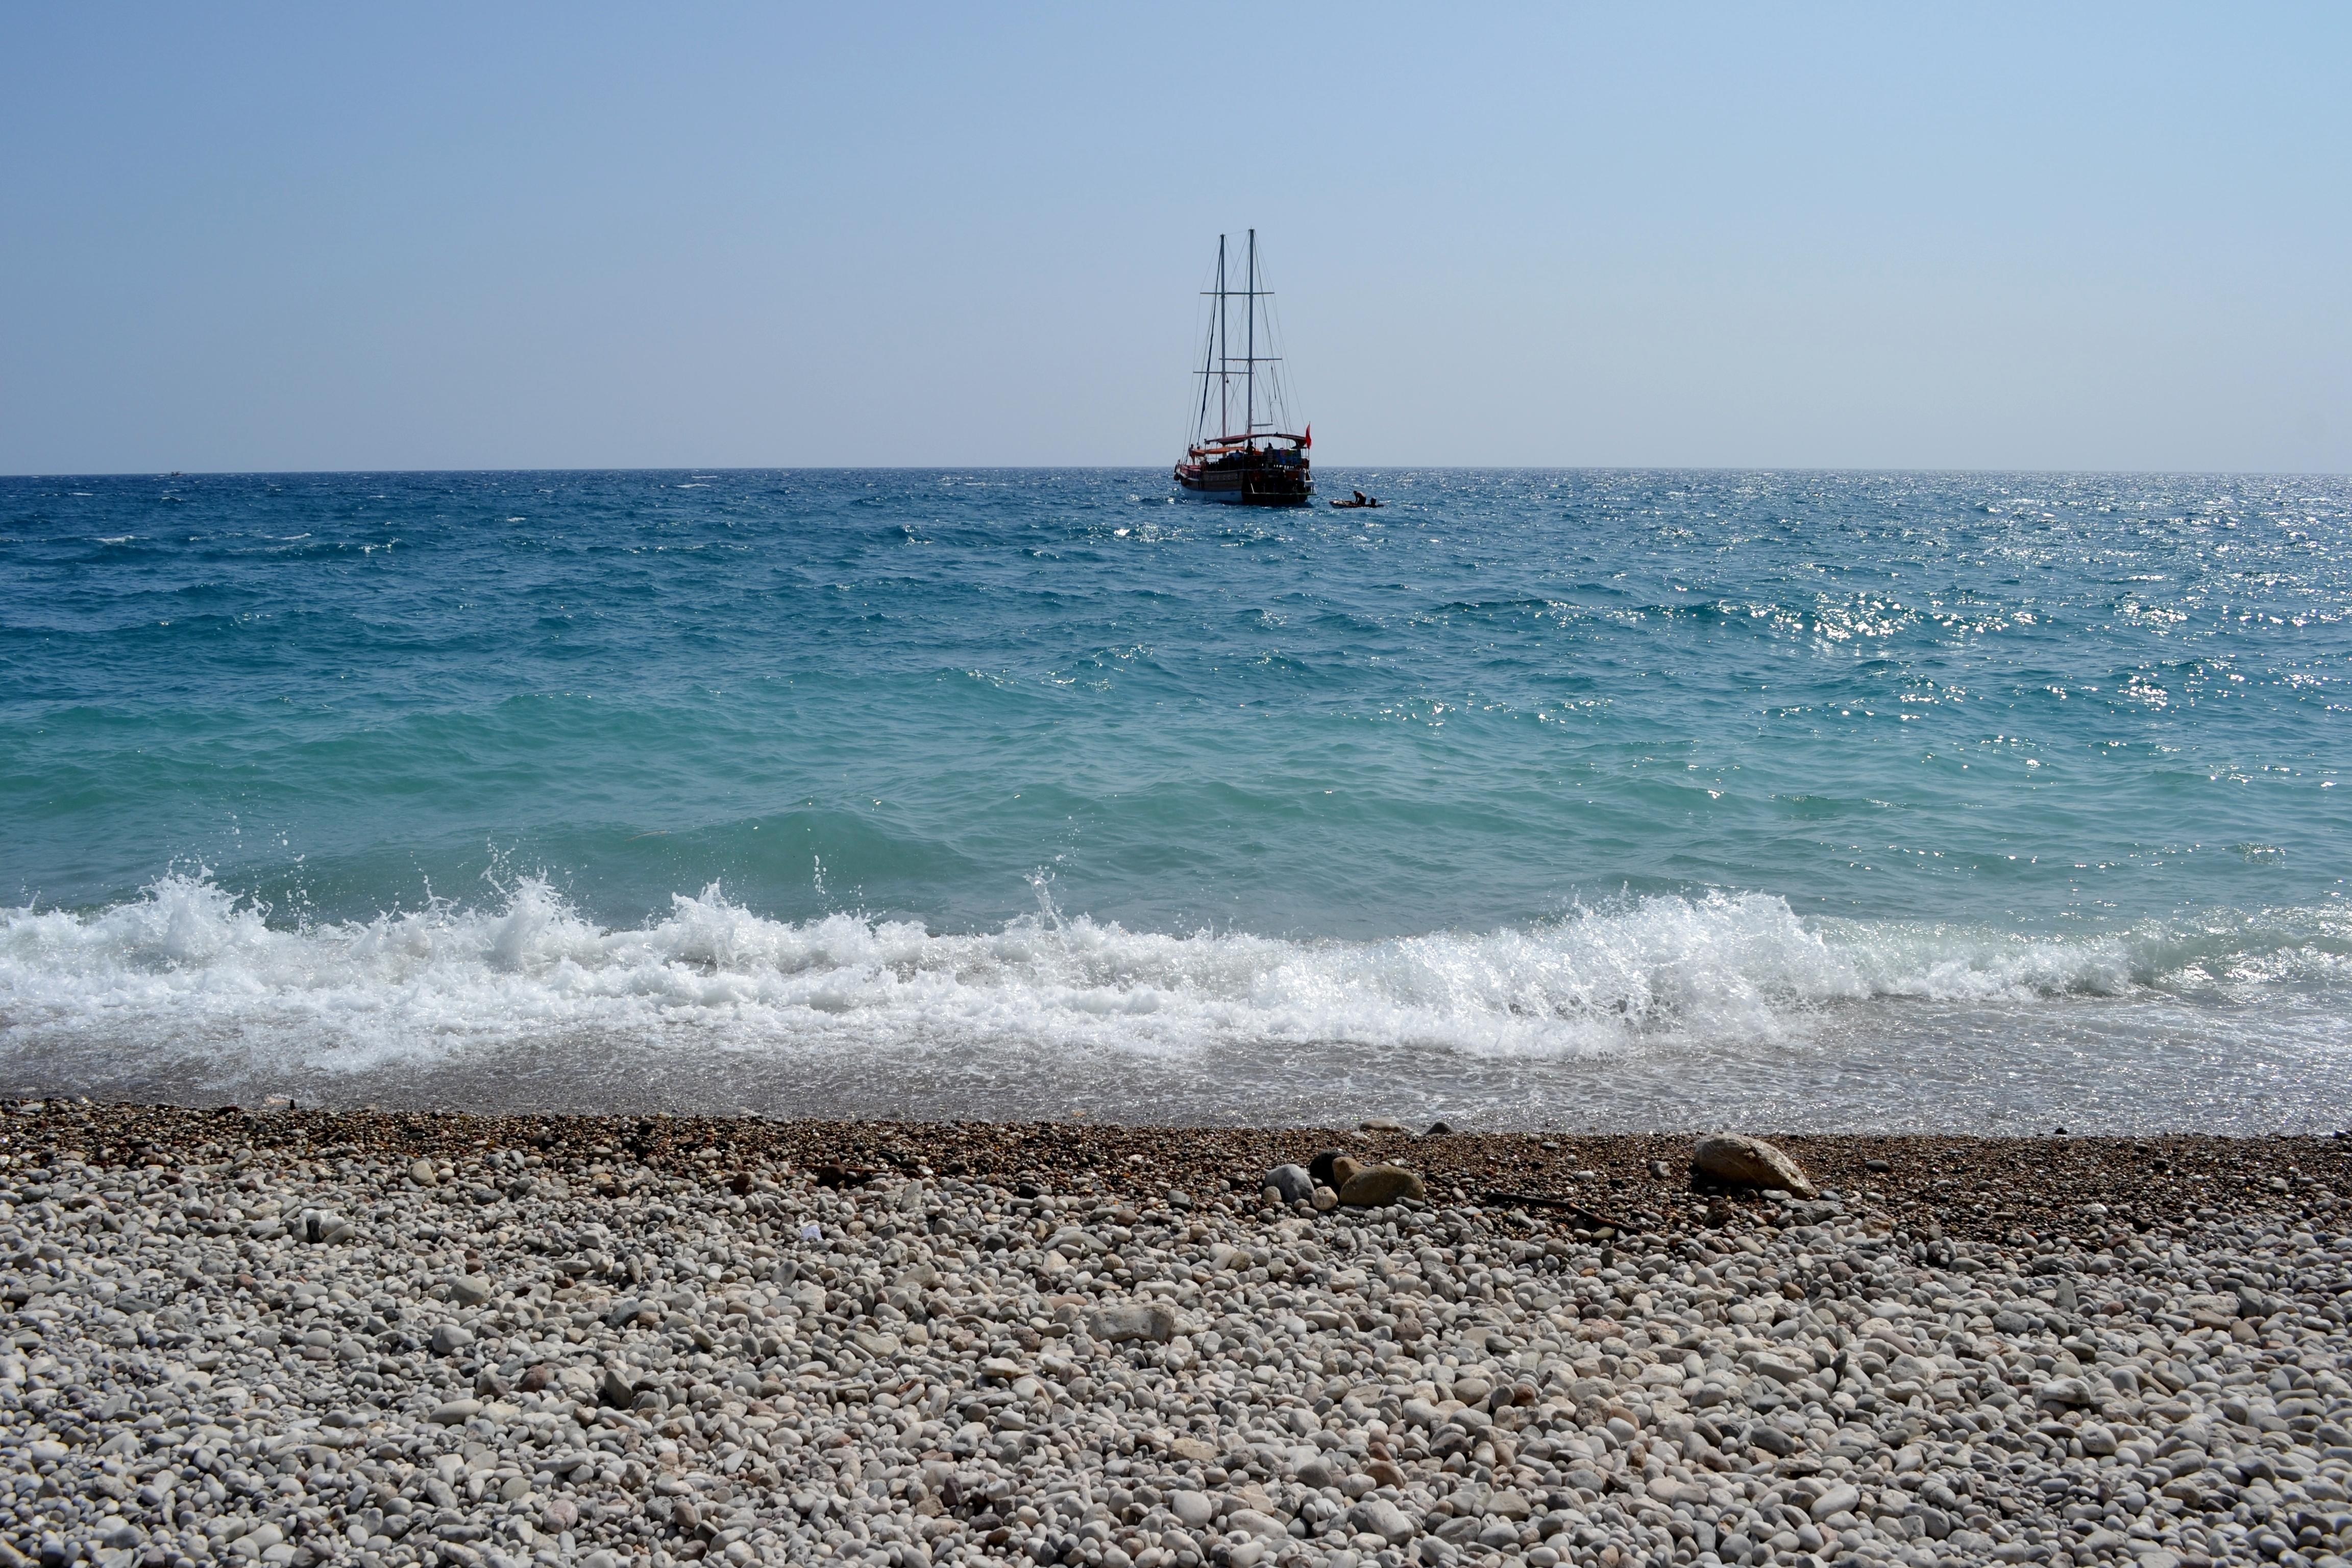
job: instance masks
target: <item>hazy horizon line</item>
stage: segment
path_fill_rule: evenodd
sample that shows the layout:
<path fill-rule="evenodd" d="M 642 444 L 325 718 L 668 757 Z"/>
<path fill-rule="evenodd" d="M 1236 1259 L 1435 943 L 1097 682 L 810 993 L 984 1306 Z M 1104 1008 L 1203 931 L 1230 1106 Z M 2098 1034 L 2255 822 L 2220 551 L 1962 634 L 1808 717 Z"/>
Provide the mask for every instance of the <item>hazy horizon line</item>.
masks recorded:
<path fill-rule="evenodd" d="M 369 476 L 607 474 L 902 473 L 946 471 L 1083 473 L 1160 472 L 1165 464 L 943 463 L 841 464 L 837 463 L 478 467 L 415 467 L 164 470 L 133 469 L 0 473 L 0 480 L 45 480 Z M 2082 477 L 2311 479 L 2352 478 L 2352 468 L 2296 470 L 1964 466 L 1845 466 L 1802 464 L 1722 464 L 1356 462 L 1331 465 L 1331 471 L 1785 474 Z"/>

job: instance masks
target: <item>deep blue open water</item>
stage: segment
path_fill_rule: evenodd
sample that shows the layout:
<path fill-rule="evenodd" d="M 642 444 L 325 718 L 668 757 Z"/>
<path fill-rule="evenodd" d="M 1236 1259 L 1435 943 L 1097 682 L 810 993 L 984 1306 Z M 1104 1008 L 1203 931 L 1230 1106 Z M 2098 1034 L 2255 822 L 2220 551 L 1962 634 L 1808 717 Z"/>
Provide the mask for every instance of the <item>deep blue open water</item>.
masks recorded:
<path fill-rule="evenodd" d="M 1323 475 L 1389 498 L 1380 512 L 1239 510 L 1175 501 L 1159 471 L 887 471 L 0 479 L 0 1090 L 304 1100 L 1286 1121 L 1387 1114 L 1496 1125 L 2334 1128 L 2352 1091 L 2352 482 L 2343 479 L 1431 470 Z"/>

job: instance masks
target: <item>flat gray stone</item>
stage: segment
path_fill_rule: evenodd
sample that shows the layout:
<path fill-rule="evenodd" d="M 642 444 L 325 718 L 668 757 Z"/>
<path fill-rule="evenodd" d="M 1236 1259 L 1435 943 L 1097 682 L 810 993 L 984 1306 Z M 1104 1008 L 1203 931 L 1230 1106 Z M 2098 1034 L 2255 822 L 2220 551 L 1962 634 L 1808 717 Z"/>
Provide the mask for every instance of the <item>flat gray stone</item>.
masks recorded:
<path fill-rule="evenodd" d="M 1114 1344 L 1140 1341 L 1165 1344 L 1176 1334 L 1177 1318 L 1174 1310 L 1164 1302 L 1122 1303 L 1099 1309 L 1087 1319 L 1087 1332 L 1095 1339 Z"/>
<path fill-rule="evenodd" d="M 1285 1163 L 1276 1166 L 1266 1173 L 1261 1185 L 1275 1188 L 1284 1204 L 1312 1201 L 1315 1182 L 1305 1167 L 1293 1163 Z"/>

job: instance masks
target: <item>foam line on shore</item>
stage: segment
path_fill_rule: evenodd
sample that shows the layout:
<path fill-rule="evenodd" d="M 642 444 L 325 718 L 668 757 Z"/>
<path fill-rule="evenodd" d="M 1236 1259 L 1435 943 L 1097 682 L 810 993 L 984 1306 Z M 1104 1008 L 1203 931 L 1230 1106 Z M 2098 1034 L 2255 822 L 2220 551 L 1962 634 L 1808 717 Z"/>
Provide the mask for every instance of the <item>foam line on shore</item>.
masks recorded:
<path fill-rule="evenodd" d="M 492 906 L 433 903 L 362 921 L 288 925 L 202 876 L 168 875 L 123 903 L 88 912 L 19 908 L 0 916 L 0 1039 L 56 1041 L 81 1035 L 237 1037 L 247 1049 L 299 1051 L 304 1067 L 369 1068 L 488 1045 L 600 1033 L 755 1050 L 778 1045 L 878 1048 L 1004 1037 L 1156 1055 L 1238 1040 L 1347 1041 L 1496 1058 L 1602 1056 L 1648 1039 L 1773 1040 L 1826 1008 L 1885 998 L 2017 1004 L 2167 992 L 2242 994 L 2271 986 L 2342 984 L 2352 973 L 2347 917 L 2325 910 L 2227 913 L 2054 938 L 1958 925 L 1800 918 L 1782 898 L 1749 891 L 1627 898 L 1531 926 L 1356 942 L 1284 939 L 1240 932 L 1157 933 L 1044 909 L 991 931 L 940 934 L 914 921 L 842 913 L 799 923 L 766 918 L 712 888 L 674 896 L 667 914 L 636 928 L 599 925 L 543 880 L 521 880 Z"/>

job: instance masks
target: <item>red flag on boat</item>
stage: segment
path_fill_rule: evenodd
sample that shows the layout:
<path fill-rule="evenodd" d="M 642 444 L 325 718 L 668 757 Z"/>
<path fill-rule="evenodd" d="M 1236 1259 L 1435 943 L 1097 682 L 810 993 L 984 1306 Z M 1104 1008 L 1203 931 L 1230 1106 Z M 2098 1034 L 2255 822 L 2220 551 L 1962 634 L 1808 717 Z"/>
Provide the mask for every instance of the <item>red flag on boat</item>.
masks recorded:
<path fill-rule="evenodd" d="M 1306 428 L 1300 443 L 1302 449 L 1311 448 L 1312 443 L 1312 433 L 1311 421 Z"/>

